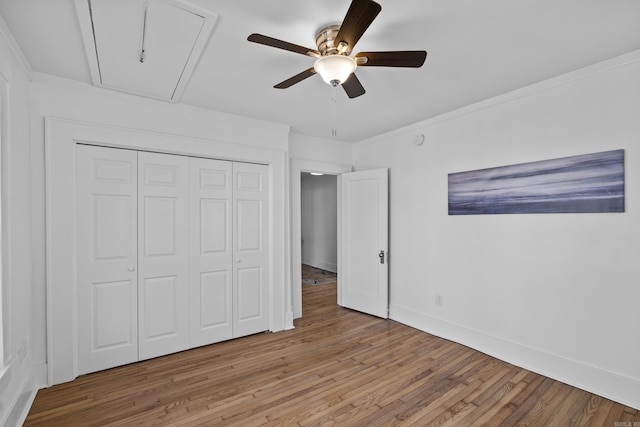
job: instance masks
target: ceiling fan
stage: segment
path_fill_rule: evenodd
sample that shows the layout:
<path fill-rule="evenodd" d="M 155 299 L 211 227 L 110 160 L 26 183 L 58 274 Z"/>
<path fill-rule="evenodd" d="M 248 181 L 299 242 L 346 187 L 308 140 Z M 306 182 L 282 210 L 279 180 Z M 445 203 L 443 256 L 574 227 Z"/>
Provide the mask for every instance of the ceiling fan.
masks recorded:
<path fill-rule="evenodd" d="M 341 25 L 330 25 L 320 28 L 316 35 L 316 41 L 317 49 L 311 49 L 267 36 L 255 33 L 248 36 L 248 41 L 266 45 L 300 54 L 317 58 L 314 66 L 274 86 L 274 88 L 285 89 L 317 73 L 321 75 L 324 81 L 333 86 L 341 85 L 350 99 L 363 95 L 366 91 L 354 73 L 358 66 L 401 67 L 420 68 L 423 64 L 427 55 L 427 51 L 397 51 L 361 52 L 351 57 L 351 52 L 358 41 L 374 20 L 381 10 L 381 6 L 373 0 L 353 0 Z"/>

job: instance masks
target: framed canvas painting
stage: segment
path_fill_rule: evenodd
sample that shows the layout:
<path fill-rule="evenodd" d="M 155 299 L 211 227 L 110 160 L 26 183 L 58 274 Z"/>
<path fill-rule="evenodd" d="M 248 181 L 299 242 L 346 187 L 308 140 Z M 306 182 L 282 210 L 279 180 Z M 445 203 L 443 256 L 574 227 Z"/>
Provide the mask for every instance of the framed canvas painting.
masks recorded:
<path fill-rule="evenodd" d="M 581 213 L 624 212 L 624 149 L 610 151 L 478 170 L 448 174 L 448 215 L 511 214 L 551 213 Z"/>

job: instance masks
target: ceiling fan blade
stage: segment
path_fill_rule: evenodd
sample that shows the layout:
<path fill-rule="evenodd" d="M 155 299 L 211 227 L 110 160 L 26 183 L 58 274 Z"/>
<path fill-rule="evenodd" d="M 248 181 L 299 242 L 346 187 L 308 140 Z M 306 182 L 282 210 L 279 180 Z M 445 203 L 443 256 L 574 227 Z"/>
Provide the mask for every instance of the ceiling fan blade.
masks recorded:
<path fill-rule="evenodd" d="M 409 67 L 418 68 L 422 66 L 427 58 L 427 51 L 389 51 L 387 52 L 359 52 L 355 57 L 359 66 L 371 66 L 394 67 Z"/>
<path fill-rule="evenodd" d="M 364 88 L 359 80 L 353 72 L 351 75 L 342 85 L 349 98 L 353 99 L 366 93 Z"/>
<path fill-rule="evenodd" d="M 304 55 L 310 56 L 314 56 L 319 57 L 321 54 L 317 50 L 308 48 L 277 39 L 267 36 L 255 33 L 250 35 L 247 39 L 249 41 L 285 50 Z"/>
<path fill-rule="evenodd" d="M 351 51 L 381 10 L 381 6 L 373 0 L 353 0 L 343 21 L 335 41 L 337 43 L 343 42 L 347 43 L 348 47 L 347 51 Z"/>
<path fill-rule="evenodd" d="M 301 82 L 303 80 L 312 76 L 316 73 L 315 69 L 312 67 L 274 86 L 274 88 L 280 89 L 284 89 L 292 86 L 297 83 Z"/>

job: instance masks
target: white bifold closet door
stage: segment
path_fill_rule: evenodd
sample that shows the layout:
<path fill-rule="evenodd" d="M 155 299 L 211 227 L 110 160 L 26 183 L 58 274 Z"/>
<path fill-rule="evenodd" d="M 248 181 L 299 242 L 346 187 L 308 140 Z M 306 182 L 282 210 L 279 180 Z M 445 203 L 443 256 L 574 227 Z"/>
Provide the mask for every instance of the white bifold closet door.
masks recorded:
<path fill-rule="evenodd" d="M 188 158 L 183 156 L 138 152 L 138 315 L 139 359 L 146 359 L 183 350 L 189 348 L 189 205 L 189 189 Z"/>
<path fill-rule="evenodd" d="M 83 374 L 250 334 L 269 329 L 268 284 L 268 251 L 269 187 L 267 166 L 101 147 L 78 145 L 77 220 L 78 273 L 77 280 L 78 316 L 78 373 Z"/>
<path fill-rule="evenodd" d="M 77 237 L 78 361 L 78 375 L 138 361 L 138 296 L 137 243 L 137 152 L 79 145 L 77 149 Z"/>
<path fill-rule="evenodd" d="M 190 158 L 191 191 L 190 204 L 190 233 L 191 238 L 190 253 L 190 306 L 192 346 L 198 346 L 233 338 L 232 297 L 233 263 L 232 232 L 233 223 L 232 216 L 232 162 L 195 158 Z"/>
<path fill-rule="evenodd" d="M 199 346 L 266 330 L 269 321 L 268 312 L 268 244 L 268 180 L 267 167 L 263 165 L 240 163 L 198 158 L 190 158 L 191 185 L 190 212 L 191 244 L 190 266 L 191 276 L 191 347 Z"/>
<path fill-rule="evenodd" d="M 267 227 L 269 214 L 268 203 L 269 187 L 267 167 L 263 165 L 240 163 L 233 163 L 233 181 L 234 185 L 233 198 L 234 211 L 233 216 L 235 223 L 233 229 L 234 262 L 233 277 L 234 288 L 233 297 L 234 306 L 233 315 L 234 336 L 243 336 L 265 330 L 263 325 L 268 324 L 268 231 Z"/>

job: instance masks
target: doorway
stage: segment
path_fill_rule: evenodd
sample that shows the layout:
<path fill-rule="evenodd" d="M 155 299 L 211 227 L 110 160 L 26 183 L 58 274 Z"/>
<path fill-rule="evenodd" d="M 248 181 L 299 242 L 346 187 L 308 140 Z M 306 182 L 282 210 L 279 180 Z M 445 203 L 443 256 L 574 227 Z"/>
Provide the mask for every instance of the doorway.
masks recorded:
<path fill-rule="evenodd" d="M 336 175 L 302 172 L 301 177 L 301 262 L 302 286 L 319 286 L 337 283 L 338 264 L 337 255 L 338 242 L 337 238 L 338 212 L 337 208 L 338 198 L 338 180 Z"/>
<path fill-rule="evenodd" d="M 340 225 L 337 214 L 341 205 L 339 187 L 340 175 L 351 171 L 352 165 L 321 162 L 306 160 L 293 159 L 291 171 L 292 183 L 292 214 L 291 221 L 292 227 L 291 240 L 292 262 L 292 310 L 294 319 L 302 317 L 302 266 L 303 262 L 302 255 L 302 185 L 303 173 L 322 173 L 335 181 L 336 197 L 336 206 L 335 213 L 337 225 L 335 235 L 336 239 L 340 232 Z M 337 276 L 339 277 L 341 268 L 340 255 L 340 249 L 336 242 L 335 247 L 337 259 L 336 264 Z M 340 304 L 340 292 L 337 292 L 337 303 Z M 338 289 L 341 283 L 338 281 Z"/>

